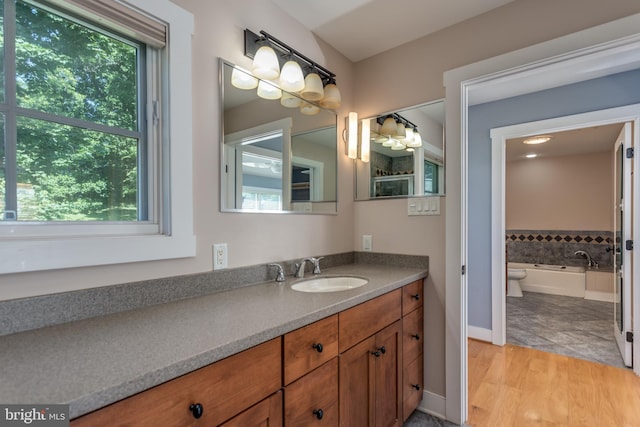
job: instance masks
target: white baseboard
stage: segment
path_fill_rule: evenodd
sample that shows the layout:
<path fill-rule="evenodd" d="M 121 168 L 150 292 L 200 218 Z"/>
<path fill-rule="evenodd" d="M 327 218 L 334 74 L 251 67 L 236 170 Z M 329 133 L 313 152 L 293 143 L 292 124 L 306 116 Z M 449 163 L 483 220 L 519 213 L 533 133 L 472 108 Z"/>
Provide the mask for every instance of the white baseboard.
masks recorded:
<path fill-rule="evenodd" d="M 490 329 L 482 328 L 470 325 L 469 324 L 467 329 L 468 333 L 468 337 L 471 338 L 492 343 L 492 330 Z"/>
<path fill-rule="evenodd" d="M 607 302 L 614 302 L 614 294 L 610 292 L 594 291 L 586 290 L 585 293 L 584 298 L 590 300 L 602 301 Z"/>
<path fill-rule="evenodd" d="M 442 396 L 425 390 L 423 393 L 423 398 L 420 404 L 417 409 L 423 412 L 428 413 L 435 416 L 440 418 L 445 419 L 446 405 L 446 398 Z"/>

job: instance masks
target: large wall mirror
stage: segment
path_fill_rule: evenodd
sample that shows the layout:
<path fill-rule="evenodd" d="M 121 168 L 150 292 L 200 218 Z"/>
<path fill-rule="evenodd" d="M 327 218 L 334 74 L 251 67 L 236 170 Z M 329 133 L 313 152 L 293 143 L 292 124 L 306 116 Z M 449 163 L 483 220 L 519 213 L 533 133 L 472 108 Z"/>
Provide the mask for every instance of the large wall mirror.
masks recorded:
<path fill-rule="evenodd" d="M 260 83 L 261 90 L 276 89 L 270 83 L 261 81 L 230 63 L 220 59 L 221 80 L 222 129 L 221 155 L 221 210 L 236 212 L 290 212 L 336 214 L 337 207 L 337 121 L 335 112 L 308 103 L 295 95 L 284 92 L 282 96 L 275 99 L 267 99 L 258 96 L 256 88 L 240 89 L 232 84 L 232 80 L 254 80 Z"/>
<path fill-rule="evenodd" d="M 440 100 L 419 106 L 382 114 L 370 118 L 370 161 L 366 163 L 360 160 L 356 161 L 356 179 L 355 200 L 365 200 L 395 197 L 407 197 L 429 195 L 444 195 L 444 101 Z M 405 132 L 402 137 L 387 130 L 389 123 L 394 123 L 403 127 Z M 389 117 L 393 120 L 384 125 Z"/>

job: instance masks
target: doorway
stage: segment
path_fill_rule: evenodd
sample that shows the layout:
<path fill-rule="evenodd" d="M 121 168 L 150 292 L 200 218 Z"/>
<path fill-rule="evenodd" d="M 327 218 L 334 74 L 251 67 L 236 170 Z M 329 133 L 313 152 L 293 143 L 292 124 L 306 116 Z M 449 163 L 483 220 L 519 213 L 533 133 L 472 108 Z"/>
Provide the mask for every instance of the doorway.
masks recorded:
<path fill-rule="evenodd" d="M 627 345 L 622 343 L 619 351 L 615 337 L 621 335 L 625 327 L 621 325 L 618 333 L 614 333 L 613 322 L 614 302 L 621 293 L 614 294 L 614 278 L 624 264 L 630 266 L 631 251 L 620 250 L 620 239 L 614 239 L 614 228 L 621 222 L 617 219 L 626 217 L 625 229 L 630 229 L 632 211 L 630 207 L 631 169 L 619 153 L 632 143 L 630 135 L 631 124 L 613 123 L 574 129 L 531 137 L 509 138 L 505 145 L 505 218 L 506 232 L 504 242 L 509 270 L 517 273 L 522 280 L 510 282 L 506 300 L 506 339 L 508 343 L 620 367 L 631 366 L 631 351 L 623 361 Z M 630 201 L 623 215 L 614 215 L 614 207 L 620 207 L 622 199 Z M 613 200 L 621 187 L 629 192 L 629 196 Z M 628 258 L 616 265 L 613 259 Z M 625 132 L 620 129 L 629 129 L 625 143 Z"/>
<path fill-rule="evenodd" d="M 638 127 L 640 112 L 640 104 L 539 121 L 491 129 L 492 161 L 493 169 L 492 186 L 492 276 L 499 279 L 492 282 L 492 293 L 493 329 L 492 340 L 494 344 L 504 345 L 506 341 L 506 272 L 505 238 L 506 234 L 505 195 L 506 146 L 507 141 L 516 138 L 567 131 L 589 127 L 627 123 L 616 143 L 616 149 L 621 145 L 620 140 L 626 138 L 626 143 L 621 146 L 638 145 Z M 617 180 L 616 189 L 624 188 L 623 192 L 627 196 L 617 198 L 626 200 L 626 212 L 632 214 L 618 215 L 614 221 L 612 231 L 620 226 L 624 231 L 617 239 L 618 245 L 611 245 L 614 251 L 620 251 L 621 256 L 615 257 L 620 265 L 616 268 L 616 262 L 611 262 L 617 277 L 619 272 L 622 277 L 631 279 L 622 281 L 623 286 L 615 296 L 624 304 L 616 305 L 618 312 L 625 313 L 616 336 L 621 345 L 621 353 L 628 356 L 625 361 L 630 365 L 632 361 L 631 343 L 626 343 L 627 334 L 632 328 L 632 313 L 634 309 L 639 312 L 628 296 L 632 294 L 633 289 L 638 288 L 632 276 L 632 267 L 631 251 L 621 247 L 621 243 L 631 239 L 632 223 L 638 216 L 638 212 L 631 210 L 632 179 L 630 172 L 625 179 Z M 629 169 L 637 167 L 638 157 L 632 155 L 627 160 L 625 155 L 625 163 Z M 620 218 L 627 218 L 621 227 Z M 636 374 L 640 371 L 636 362 Z M 614 205 L 612 197 L 612 210 Z M 619 170 L 619 166 L 613 169 Z"/>

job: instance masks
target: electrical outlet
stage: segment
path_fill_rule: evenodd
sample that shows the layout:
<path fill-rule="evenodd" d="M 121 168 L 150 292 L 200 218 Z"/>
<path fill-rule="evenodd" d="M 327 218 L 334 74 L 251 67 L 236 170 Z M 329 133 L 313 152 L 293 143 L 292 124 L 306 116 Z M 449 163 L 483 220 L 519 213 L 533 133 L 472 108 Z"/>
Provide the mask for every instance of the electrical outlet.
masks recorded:
<path fill-rule="evenodd" d="M 227 268 L 228 263 L 227 254 L 227 243 L 222 243 L 220 244 L 213 244 L 213 269 L 216 270 L 223 269 Z"/>
<path fill-rule="evenodd" d="M 372 236 L 370 235 L 363 235 L 362 238 L 362 243 L 363 251 L 372 251 Z"/>

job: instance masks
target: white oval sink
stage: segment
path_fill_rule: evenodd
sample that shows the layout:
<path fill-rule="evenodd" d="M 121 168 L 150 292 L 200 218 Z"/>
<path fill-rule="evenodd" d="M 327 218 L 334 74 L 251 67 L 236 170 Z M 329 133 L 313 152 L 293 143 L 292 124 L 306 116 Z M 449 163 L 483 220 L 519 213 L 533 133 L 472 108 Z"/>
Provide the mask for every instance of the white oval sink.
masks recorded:
<path fill-rule="evenodd" d="M 343 276 L 338 277 L 319 277 L 301 281 L 293 284 L 292 289 L 297 291 L 304 292 L 318 293 L 342 291 L 360 287 L 368 283 L 368 280 L 359 277 Z"/>

